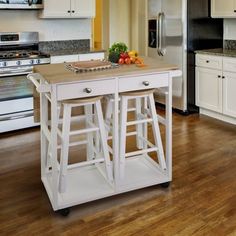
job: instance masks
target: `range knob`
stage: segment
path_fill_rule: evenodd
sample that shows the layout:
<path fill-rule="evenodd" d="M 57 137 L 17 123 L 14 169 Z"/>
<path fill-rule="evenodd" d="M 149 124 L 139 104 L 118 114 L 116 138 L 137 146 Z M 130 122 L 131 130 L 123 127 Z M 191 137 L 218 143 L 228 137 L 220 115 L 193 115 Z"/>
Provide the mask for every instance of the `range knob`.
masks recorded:
<path fill-rule="evenodd" d="M 21 65 L 21 61 L 17 61 L 16 63 L 17 65 Z"/>
<path fill-rule="evenodd" d="M 40 59 L 37 59 L 36 62 L 38 64 L 40 64 L 41 60 L 40 62 Z"/>
<path fill-rule="evenodd" d="M 30 64 L 34 65 L 32 64 L 34 64 L 34 60 L 30 60 Z"/>
<path fill-rule="evenodd" d="M 5 61 L 3 61 L 2 64 L 3 67 L 6 67 L 7 66 L 7 62 Z"/>

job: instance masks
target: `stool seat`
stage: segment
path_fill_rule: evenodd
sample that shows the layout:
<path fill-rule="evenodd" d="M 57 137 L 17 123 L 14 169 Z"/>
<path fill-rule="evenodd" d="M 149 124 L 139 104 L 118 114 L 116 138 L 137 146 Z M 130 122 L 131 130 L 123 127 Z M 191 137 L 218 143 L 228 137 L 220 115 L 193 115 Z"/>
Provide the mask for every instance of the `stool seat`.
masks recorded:
<path fill-rule="evenodd" d="M 93 96 L 95 97 L 90 97 L 75 99 L 64 100 L 60 103 L 65 104 L 69 104 L 67 105 L 72 104 L 70 105 L 76 104 L 89 103 L 98 101 L 102 99 L 104 97 L 102 96 Z"/>
<path fill-rule="evenodd" d="M 154 93 L 155 89 L 149 89 L 147 90 L 143 90 L 133 91 L 121 93 L 120 96 L 139 96 L 148 95 Z"/>

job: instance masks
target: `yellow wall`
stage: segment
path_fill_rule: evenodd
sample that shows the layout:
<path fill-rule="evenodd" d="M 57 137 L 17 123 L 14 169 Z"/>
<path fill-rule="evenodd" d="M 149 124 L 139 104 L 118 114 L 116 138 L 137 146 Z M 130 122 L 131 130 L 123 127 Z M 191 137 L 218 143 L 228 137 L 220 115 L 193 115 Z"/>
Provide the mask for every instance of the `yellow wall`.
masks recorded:
<path fill-rule="evenodd" d="M 94 18 L 93 27 L 94 27 L 93 34 L 93 43 L 94 48 L 96 48 L 100 49 L 102 46 L 102 7 L 103 1 L 101 0 L 96 0 L 96 17 Z"/>

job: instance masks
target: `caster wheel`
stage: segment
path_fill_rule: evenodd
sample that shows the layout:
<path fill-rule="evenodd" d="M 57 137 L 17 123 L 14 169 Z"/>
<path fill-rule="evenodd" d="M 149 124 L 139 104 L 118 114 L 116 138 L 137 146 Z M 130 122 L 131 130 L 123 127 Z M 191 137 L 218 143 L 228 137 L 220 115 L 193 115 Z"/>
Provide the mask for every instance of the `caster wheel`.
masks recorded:
<path fill-rule="evenodd" d="M 159 185 L 163 188 L 168 188 L 170 186 L 170 182 L 166 182 Z"/>
<path fill-rule="evenodd" d="M 57 211 L 59 214 L 65 217 L 69 215 L 70 211 L 70 209 L 68 208 L 63 208 L 65 209 L 61 209 Z"/>

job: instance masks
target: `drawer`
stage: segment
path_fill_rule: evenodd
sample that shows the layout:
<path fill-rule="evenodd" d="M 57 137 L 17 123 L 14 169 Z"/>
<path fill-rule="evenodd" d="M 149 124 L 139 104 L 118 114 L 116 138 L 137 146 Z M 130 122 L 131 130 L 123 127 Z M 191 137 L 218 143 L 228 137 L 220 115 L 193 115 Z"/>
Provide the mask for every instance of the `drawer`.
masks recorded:
<path fill-rule="evenodd" d="M 65 55 L 61 56 L 51 56 L 51 64 L 61 63 L 68 62 L 74 62 L 78 61 L 78 55 Z"/>
<path fill-rule="evenodd" d="M 152 88 L 157 88 L 164 87 L 168 86 L 168 74 L 166 73 L 160 73 L 156 74 L 150 74 L 139 76 L 132 76 L 120 77 L 119 80 L 119 92 L 123 92 L 130 91 L 140 90 Z"/>
<path fill-rule="evenodd" d="M 222 57 L 218 56 L 203 55 L 201 54 L 202 55 L 197 54 L 196 57 L 196 65 L 199 66 L 203 67 L 216 69 L 221 70 L 222 70 Z"/>
<path fill-rule="evenodd" d="M 102 60 L 106 57 L 105 56 L 103 52 L 99 53 L 95 53 L 81 54 L 78 55 L 79 61 L 95 60 Z"/>
<path fill-rule="evenodd" d="M 57 99 L 60 100 L 72 99 L 86 97 L 98 96 L 99 95 L 111 94 L 115 92 L 116 86 L 115 79 L 109 79 L 105 80 L 101 80 L 85 82 L 74 83 L 58 85 L 57 88 Z M 90 92 L 87 91 L 89 90 Z"/>
<path fill-rule="evenodd" d="M 226 71 L 232 72 L 236 72 L 236 58 L 228 57 L 224 57 L 223 60 L 223 70 Z"/>

